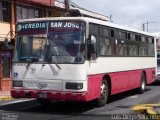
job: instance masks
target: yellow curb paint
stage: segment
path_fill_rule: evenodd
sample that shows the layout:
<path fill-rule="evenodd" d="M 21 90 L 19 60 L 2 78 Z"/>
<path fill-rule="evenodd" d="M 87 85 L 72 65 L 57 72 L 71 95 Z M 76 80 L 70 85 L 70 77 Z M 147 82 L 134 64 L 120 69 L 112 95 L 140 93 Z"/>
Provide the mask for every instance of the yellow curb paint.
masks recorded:
<path fill-rule="evenodd" d="M 137 105 L 131 108 L 133 110 L 137 112 L 144 113 L 144 112 L 151 115 L 157 115 L 158 113 L 152 109 L 154 108 L 152 107 L 159 106 L 160 106 L 160 104 L 140 104 L 142 105 Z"/>
<path fill-rule="evenodd" d="M 2 96 L 1 98 L 0 96 L 0 100 L 4 101 L 5 100 L 10 100 L 14 99 L 10 96 Z"/>
<path fill-rule="evenodd" d="M 147 113 L 151 115 L 157 115 L 159 113 L 157 113 L 152 109 L 154 108 L 149 108 L 151 109 L 147 109 Z"/>
<path fill-rule="evenodd" d="M 148 109 L 154 106 L 156 104 L 140 104 L 142 105 L 137 105 L 133 107 L 132 106 L 132 110 L 136 111 L 139 110 L 143 110 Z"/>

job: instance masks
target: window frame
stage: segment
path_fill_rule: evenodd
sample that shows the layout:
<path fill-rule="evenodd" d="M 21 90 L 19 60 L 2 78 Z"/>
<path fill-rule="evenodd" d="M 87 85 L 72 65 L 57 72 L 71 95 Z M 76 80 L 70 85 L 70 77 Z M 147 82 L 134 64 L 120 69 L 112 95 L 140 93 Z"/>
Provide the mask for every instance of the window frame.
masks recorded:
<path fill-rule="evenodd" d="M 17 20 L 26 19 L 35 18 L 39 18 L 40 16 L 40 9 L 33 6 L 22 5 L 20 4 L 16 4 L 16 8 L 15 6 L 16 12 L 16 18 Z M 23 11 L 26 10 L 26 15 L 25 16 L 27 17 L 23 18 L 24 14 Z M 38 16 L 36 12 L 38 11 Z M 19 12 L 18 10 L 19 7 Z M 30 17 L 33 16 L 35 17 Z"/>
<path fill-rule="evenodd" d="M 10 22 L 10 2 L 6 0 L 0 0 L 0 21 L 4 22 L 8 22 L 6 23 Z M 5 8 L 3 4 L 7 5 L 5 6 Z"/>
<path fill-rule="evenodd" d="M 132 31 L 126 30 L 121 29 L 112 27 L 111 26 L 107 26 L 100 24 L 93 23 L 89 23 L 89 25 L 92 24 L 96 25 L 98 28 L 98 34 L 96 35 L 97 37 L 97 50 L 98 50 L 97 52 L 98 56 L 103 57 L 153 57 L 155 56 L 155 52 L 155 50 L 154 50 L 153 49 L 155 49 L 155 45 L 153 48 L 152 50 L 153 52 L 154 51 L 154 52 L 154 53 L 153 53 L 149 55 L 148 52 L 149 54 L 148 49 L 149 51 L 148 44 L 149 44 L 153 44 L 154 46 L 154 37 L 152 36 L 147 35 L 140 33 Z M 101 55 L 100 52 L 100 46 L 101 48 L 100 44 L 101 40 L 100 42 L 101 37 L 103 37 L 110 40 L 111 41 L 112 49 L 112 54 L 110 55 Z M 122 55 L 117 55 L 116 52 L 116 42 L 117 38 L 119 40 L 124 40 L 126 44 L 127 48 L 126 54 Z M 134 44 L 136 46 L 135 50 L 136 49 L 135 53 L 137 54 L 131 55 L 129 52 L 129 46 L 130 44 Z M 110 31 L 109 34 L 109 36 L 104 35 L 104 36 L 99 32 L 101 32 L 100 28 L 104 28 Z M 146 53 L 144 55 L 140 55 L 140 45 L 144 45 L 145 44 Z M 120 35 L 118 34 L 121 32 L 126 34 L 125 37 L 123 37 Z M 149 42 L 149 37 L 150 39 L 150 43 Z M 89 32 L 90 34 L 90 31 Z"/>
<path fill-rule="evenodd" d="M 115 54 L 115 48 L 114 41 L 115 33 L 115 29 L 111 29 L 113 28 L 107 26 L 99 25 L 99 29 L 98 27 L 99 31 L 99 41 L 98 39 L 99 43 L 99 46 L 98 44 L 99 50 L 99 55 L 103 57 L 104 55 L 104 57 L 107 56 L 113 57 Z M 111 54 L 110 55 L 108 54 L 101 55 L 100 52 L 100 41 L 101 43 L 100 38 L 107 39 L 109 40 L 111 47 Z M 107 29 L 109 32 L 108 36 L 104 35 L 100 33 L 100 29 Z"/>

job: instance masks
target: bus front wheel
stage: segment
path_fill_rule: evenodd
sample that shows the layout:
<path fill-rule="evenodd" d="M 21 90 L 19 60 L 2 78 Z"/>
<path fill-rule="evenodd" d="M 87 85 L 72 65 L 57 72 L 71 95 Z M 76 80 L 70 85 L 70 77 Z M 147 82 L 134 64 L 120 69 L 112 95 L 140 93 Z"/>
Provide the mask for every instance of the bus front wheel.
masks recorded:
<path fill-rule="evenodd" d="M 94 99 L 94 104 L 98 107 L 105 106 L 106 102 L 107 103 L 109 92 L 109 88 L 108 90 L 109 86 L 108 88 L 108 83 L 106 79 L 103 79 L 101 85 L 101 90 L 100 97 L 95 100 Z"/>

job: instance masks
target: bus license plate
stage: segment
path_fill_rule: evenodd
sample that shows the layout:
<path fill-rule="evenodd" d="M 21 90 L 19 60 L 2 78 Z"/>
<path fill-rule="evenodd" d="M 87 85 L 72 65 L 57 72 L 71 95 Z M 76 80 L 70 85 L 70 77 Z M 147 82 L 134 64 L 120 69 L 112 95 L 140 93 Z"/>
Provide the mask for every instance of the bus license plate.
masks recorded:
<path fill-rule="evenodd" d="M 38 96 L 38 98 L 47 99 L 48 96 L 47 93 L 39 93 Z"/>

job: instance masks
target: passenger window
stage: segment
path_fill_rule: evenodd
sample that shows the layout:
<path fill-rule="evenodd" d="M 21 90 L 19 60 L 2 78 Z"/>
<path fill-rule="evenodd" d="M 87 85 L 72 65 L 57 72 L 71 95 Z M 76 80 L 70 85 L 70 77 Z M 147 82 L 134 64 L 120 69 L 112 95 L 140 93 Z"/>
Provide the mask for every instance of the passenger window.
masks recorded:
<path fill-rule="evenodd" d="M 127 44 L 126 40 L 116 40 L 118 39 L 115 40 L 116 46 L 116 55 L 119 56 L 126 56 L 127 54 Z"/>
<path fill-rule="evenodd" d="M 129 56 L 138 56 L 138 43 L 135 41 L 129 41 L 128 44 Z"/>
<path fill-rule="evenodd" d="M 111 55 L 112 54 L 111 41 L 110 39 L 103 37 L 101 37 L 100 40 L 100 55 Z"/>
<path fill-rule="evenodd" d="M 147 45 L 145 43 L 141 43 L 140 41 L 139 46 L 139 56 L 147 56 Z"/>

